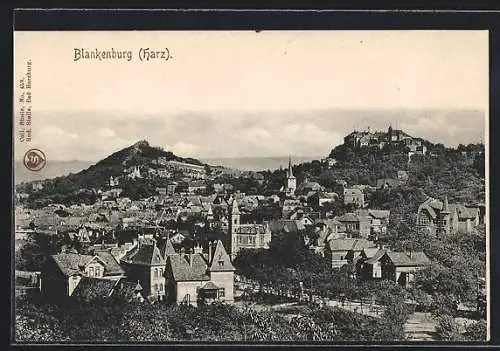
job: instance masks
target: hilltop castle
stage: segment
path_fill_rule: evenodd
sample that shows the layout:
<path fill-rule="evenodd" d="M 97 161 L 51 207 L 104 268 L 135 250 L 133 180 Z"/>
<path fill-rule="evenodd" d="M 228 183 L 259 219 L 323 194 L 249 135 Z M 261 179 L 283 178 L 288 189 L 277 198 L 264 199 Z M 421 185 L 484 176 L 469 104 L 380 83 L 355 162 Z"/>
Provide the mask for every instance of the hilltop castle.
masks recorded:
<path fill-rule="evenodd" d="M 418 138 L 414 138 L 401 130 L 394 129 L 390 125 L 387 132 L 379 131 L 372 131 L 368 128 L 364 131 L 354 131 L 344 137 L 344 145 L 354 148 L 369 147 L 374 147 L 381 149 L 390 144 L 403 145 L 407 147 L 412 154 L 426 154 L 426 148 L 423 144 L 423 140 Z"/>

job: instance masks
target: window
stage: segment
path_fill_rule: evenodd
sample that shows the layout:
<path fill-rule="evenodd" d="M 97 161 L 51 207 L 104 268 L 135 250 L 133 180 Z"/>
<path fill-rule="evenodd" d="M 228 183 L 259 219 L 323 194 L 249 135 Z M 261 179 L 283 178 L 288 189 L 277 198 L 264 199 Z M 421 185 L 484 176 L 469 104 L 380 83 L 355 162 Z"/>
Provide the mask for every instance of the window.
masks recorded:
<path fill-rule="evenodd" d="M 158 270 L 156 267 L 154 270 L 154 277 L 157 278 L 158 276 Z"/>
<path fill-rule="evenodd" d="M 100 276 L 100 267 L 95 267 L 95 276 L 98 277 Z"/>
<path fill-rule="evenodd" d="M 159 284 L 159 291 L 162 292 L 163 292 L 163 285 L 161 284 Z"/>
<path fill-rule="evenodd" d="M 237 219 L 235 218 L 233 222 L 234 225 L 237 225 Z"/>
<path fill-rule="evenodd" d="M 159 284 L 155 284 L 154 287 L 153 292 L 155 292 L 159 290 L 158 285 Z"/>
<path fill-rule="evenodd" d="M 163 268 L 160 268 L 159 273 L 160 271 L 160 277 L 163 277 Z"/>
<path fill-rule="evenodd" d="M 218 294 L 219 298 L 221 297 L 225 297 L 225 290 L 223 287 L 221 290 L 220 288 Z"/>
<path fill-rule="evenodd" d="M 344 256 L 340 256 L 340 260 L 343 260 L 344 258 Z"/>
<path fill-rule="evenodd" d="M 218 261 L 219 267 L 223 267 L 224 265 L 224 261 L 222 260 L 220 260 Z"/>
<path fill-rule="evenodd" d="M 94 276 L 94 268 L 93 267 L 89 267 L 89 276 L 92 276 L 90 277 Z"/>

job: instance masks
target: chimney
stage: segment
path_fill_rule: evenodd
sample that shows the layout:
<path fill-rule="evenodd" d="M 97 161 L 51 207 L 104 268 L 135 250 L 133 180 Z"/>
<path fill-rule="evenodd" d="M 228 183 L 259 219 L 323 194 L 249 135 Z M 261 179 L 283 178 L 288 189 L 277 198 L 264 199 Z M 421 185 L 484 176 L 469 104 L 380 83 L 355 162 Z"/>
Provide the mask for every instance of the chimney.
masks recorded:
<path fill-rule="evenodd" d="M 209 241 L 208 245 L 209 247 L 209 251 L 208 260 L 210 263 L 212 256 L 212 243 L 213 242 Z"/>

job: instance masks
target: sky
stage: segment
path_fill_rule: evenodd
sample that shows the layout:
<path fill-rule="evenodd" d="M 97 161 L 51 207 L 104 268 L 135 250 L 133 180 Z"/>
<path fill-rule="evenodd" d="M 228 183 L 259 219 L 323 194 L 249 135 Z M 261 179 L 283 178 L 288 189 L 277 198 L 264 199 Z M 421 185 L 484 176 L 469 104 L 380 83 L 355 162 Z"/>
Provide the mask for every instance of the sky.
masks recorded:
<path fill-rule="evenodd" d="M 155 146 L 160 146 L 181 156 L 202 158 L 328 155 L 331 149 L 342 142 L 344 135 L 355 129 L 387 129 L 390 124 L 413 135 L 451 146 L 484 140 L 488 101 L 488 35 L 486 31 L 293 31 L 145 32 L 16 32 L 14 39 L 14 60 L 16 81 L 25 73 L 27 59 L 32 60 L 32 141 L 21 143 L 16 138 L 15 157 L 19 159 L 28 148 L 41 148 L 50 160 L 98 160 L 139 140 L 145 139 Z M 131 61 L 74 60 L 74 48 L 106 50 L 131 50 L 134 56 Z M 136 57 L 140 48 L 168 49 L 173 58 L 162 62 L 142 62 Z M 20 91 L 15 87 L 15 99 Z"/>

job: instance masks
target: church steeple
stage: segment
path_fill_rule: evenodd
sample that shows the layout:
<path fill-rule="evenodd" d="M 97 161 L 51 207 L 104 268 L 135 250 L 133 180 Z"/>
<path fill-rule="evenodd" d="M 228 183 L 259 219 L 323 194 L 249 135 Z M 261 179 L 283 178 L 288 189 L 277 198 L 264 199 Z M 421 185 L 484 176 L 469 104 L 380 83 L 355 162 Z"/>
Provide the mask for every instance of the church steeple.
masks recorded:
<path fill-rule="evenodd" d="M 240 213 L 237 201 L 236 200 L 235 198 L 232 202 L 231 216 L 232 215 L 239 215 Z"/>
<path fill-rule="evenodd" d="M 288 175 L 288 178 L 294 178 L 292 166 L 291 156 L 290 154 L 289 158 L 288 173 L 287 171 Z"/>
<path fill-rule="evenodd" d="M 293 174 L 291 156 L 290 154 L 289 160 L 289 164 L 287 173 L 286 190 L 286 194 L 289 196 L 293 196 L 295 192 L 296 188 L 296 179 L 294 175 Z"/>
<path fill-rule="evenodd" d="M 443 206 L 443 210 L 440 212 L 445 213 L 450 213 L 449 209 L 449 205 L 447 196 L 445 196 Z"/>

